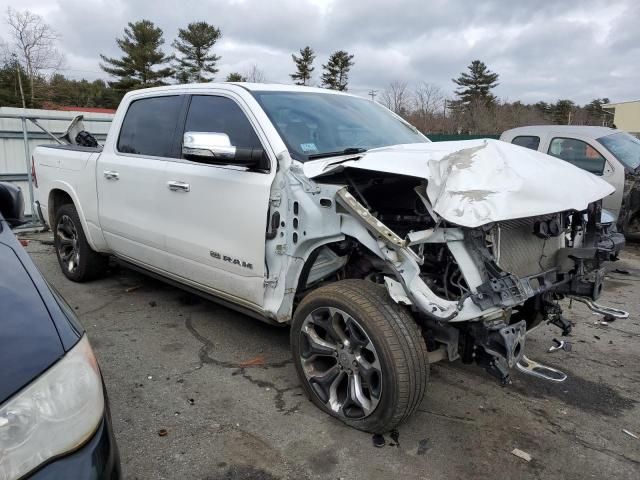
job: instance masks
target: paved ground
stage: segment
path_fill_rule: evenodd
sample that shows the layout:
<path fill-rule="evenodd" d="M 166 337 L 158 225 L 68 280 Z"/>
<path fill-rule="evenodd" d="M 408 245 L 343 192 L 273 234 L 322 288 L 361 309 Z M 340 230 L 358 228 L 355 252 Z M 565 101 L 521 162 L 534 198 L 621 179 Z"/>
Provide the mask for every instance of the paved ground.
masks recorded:
<path fill-rule="evenodd" d="M 68 282 L 60 272 L 46 234 L 38 236 L 27 248 L 46 278 L 69 300 L 86 328 L 101 363 L 109 394 L 124 471 L 128 479 L 335 479 L 552 478 L 575 479 L 595 478 L 638 479 L 640 470 L 640 441 L 624 433 L 623 428 L 640 435 L 640 245 L 631 245 L 615 267 L 630 273 L 610 272 L 602 302 L 631 310 L 631 319 L 602 326 L 593 324 L 597 318 L 579 304 L 565 313 L 575 323 L 572 352 L 545 353 L 558 330 L 545 326 L 532 333 L 528 341 L 528 356 L 565 370 L 570 376 L 564 384 L 554 384 L 516 374 L 512 387 L 501 388 L 479 368 L 452 364 L 433 365 L 430 388 L 418 412 L 399 429 L 399 445 L 373 448 L 371 436 L 348 428 L 317 410 L 303 395 L 290 362 L 287 330 L 271 327 L 125 269 L 117 270 L 103 280 L 81 285 Z M 511 454 L 514 447 L 526 451 L 534 458 L 529 463 Z M 168 431 L 167 436 L 158 436 L 160 428 Z"/>

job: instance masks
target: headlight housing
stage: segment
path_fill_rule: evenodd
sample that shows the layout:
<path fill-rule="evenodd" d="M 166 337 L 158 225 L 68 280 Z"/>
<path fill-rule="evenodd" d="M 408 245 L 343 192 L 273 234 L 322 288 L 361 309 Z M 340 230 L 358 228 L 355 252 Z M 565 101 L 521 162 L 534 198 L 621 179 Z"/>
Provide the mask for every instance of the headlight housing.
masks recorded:
<path fill-rule="evenodd" d="M 0 480 L 14 480 L 31 471 L 49 459 L 71 451 L 80 446 L 92 436 L 103 418 L 104 408 L 104 398 L 101 378 L 98 365 L 86 335 L 61 359 L 34 381 L 0 407 Z"/>

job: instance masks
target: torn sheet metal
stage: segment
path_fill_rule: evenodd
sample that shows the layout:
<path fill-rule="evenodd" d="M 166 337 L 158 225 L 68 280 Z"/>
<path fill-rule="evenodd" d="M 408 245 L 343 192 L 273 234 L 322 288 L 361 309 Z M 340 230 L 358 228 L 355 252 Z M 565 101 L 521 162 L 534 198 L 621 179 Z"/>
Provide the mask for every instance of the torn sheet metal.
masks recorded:
<path fill-rule="evenodd" d="M 405 175 L 423 178 L 428 181 L 427 196 L 436 213 L 450 222 L 467 227 L 474 227 L 497 221 L 542 215 L 573 209 L 584 210 L 588 204 L 614 192 L 614 188 L 603 180 L 560 159 L 535 151 L 497 140 L 489 139 L 400 145 L 370 150 L 356 159 L 350 160 L 331 158 L 304 163 L 304 172 L 307 177 L 312 178 L 327 174 L 338 168 L 345 167 Z"/>

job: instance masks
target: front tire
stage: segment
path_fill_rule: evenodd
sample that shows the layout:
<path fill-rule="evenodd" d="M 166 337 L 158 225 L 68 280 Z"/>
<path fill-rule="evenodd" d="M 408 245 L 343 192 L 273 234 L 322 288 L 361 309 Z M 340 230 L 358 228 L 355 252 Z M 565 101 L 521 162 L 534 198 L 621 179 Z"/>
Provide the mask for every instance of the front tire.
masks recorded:
<path fill-rule="evenodd" d="M 405 308 L 393 302 L 384 287 L 365 280 L 343 280 L 317 289 L 306 296 L 299 305 L 294 315 L 291 332 L 291 344 L 296 370 L 307 396 L 322 410 L 350 426 L 367 432 L 384 433 L 393 430 L 415 411 L 424 396 L 429 373 L 426 346 L 418 327 Z"/>
<path fill-rule="evenodd" d="M 54 244 L 58 260 L 63 273 L 68 279 L 77 282 L 85 282 L 102 276 L 106 271 L 108 264 L 108 257 L 93 251 L 88 243 L 76 209 L 73 204 L 62 204 L 55 213 Z"/>

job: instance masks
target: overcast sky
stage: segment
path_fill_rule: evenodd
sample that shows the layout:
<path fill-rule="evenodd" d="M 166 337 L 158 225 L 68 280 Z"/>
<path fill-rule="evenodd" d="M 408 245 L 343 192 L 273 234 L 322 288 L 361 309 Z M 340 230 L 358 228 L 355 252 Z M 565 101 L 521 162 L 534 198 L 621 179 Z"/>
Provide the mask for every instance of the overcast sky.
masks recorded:
<path fill-rule="evenodd" d="M 66 58 L 64 74 L 77 78 L 108 78 L 99 68 L 99 52 L 111 57 L 120 55 L 114 40 L 121 35 L 127 22 L 147 18 L 163 29 L 167 54 L 178 29 L 193 21 L 204 20 L 220 28 L 224 36 L 215 49 L 221 57 L 217 78 L 222 81 L 230 71 L 246 72 L 253 63 L 264 71 L 269 81 L 287 83 L 293 68 L 291 53 L 308 44 L 317 52 L 313 82 L 319 83 L 321 65 L 332 51 L 343 49 L 355 54 L 355 64 L 350 75 L 350 91 L 364 95 L 370 89 L 382 90 L 392 80 L 405 80 L 411 84 L 423 81 L 437 85 L 450 95 L 454 88 L 451 78 L 456 77 L 474 59 L 480 59 L 501 76 L 495 93 L 503 99 L 530 102 L 568 98 L 582 104 L 601 96 L 620 101 L 640 98 L 640 0 L 546 0 L 532 1 L 502 0 L 228 0 L 0 0 L 2 8 L 28 9 L 40 15 L 61 34 L 60 47 Z M 0 24 L 0 36 L 7 38 L 7 25 Z"/>

